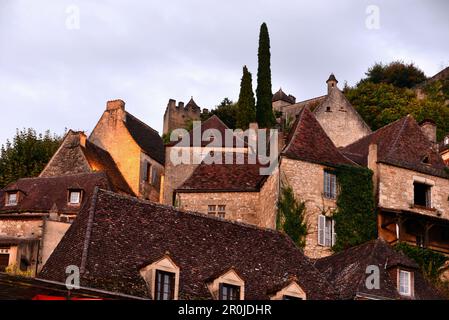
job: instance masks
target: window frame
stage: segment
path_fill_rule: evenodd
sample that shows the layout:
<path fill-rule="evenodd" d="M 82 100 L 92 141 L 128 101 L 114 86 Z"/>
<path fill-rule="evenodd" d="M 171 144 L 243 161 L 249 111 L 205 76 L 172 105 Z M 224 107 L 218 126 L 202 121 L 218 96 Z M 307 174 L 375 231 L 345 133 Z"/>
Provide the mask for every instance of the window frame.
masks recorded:
<path fill-rule="evenodd" d="M 69 189 L 68 192 L 68 197 L 67 201 L 69 205 L 73 206 L 77 206 L 81 205 L 82 199 L 82 190 L 80 189 Z M 72 202 L 72 194 L 78 194 L 78 202 Z"/>
<path fill-rule="evenodd" d="M 6 203 L 5 205 L 8 206 L 17 206 L 19 201 L 19 192 L 17 191 L 13 191 L 11 192 L 7 192 Z M 11 202 L 11 196 L 14 195 L 15 197 L 15 201 L 13 202 Z"/>
<path fill-rule="evenodd" d="M 318 245 L 321 246 L 325 247 L 330 248 L 334 246 L 336 241 L 335 222 L 335 220 L 331 217 L 330 217 L 320 214 L 318 217 Z"/>
<path fill-rule="evenodd" d="M 226 205 L 217 205 L 217 211 L 216 209 L 217 215 L 218 217 L 224 219 L 226 214 Z"/>
<path fill-rule="evenodd" d="M 224 282 L 219 283 L 219 300 L 228 301 L 238 301 L 240 300 L 240 296 L 241 286 Z M 228 297 L 233 297 L 236 299 L 224 299 L 224 292 L 223 292 L 226 287 L 228 291 L 226 295 Z M 229 290 L 236 290 L 231 292 Z"/>
<path fill-rule="evenodd" d="M 159 269 L 155 269 L 154 298 L 154 300 L 162 300 L 160 301 L 169 300 L 174 300 L 175 298 L 175 289 L 176 273 L 163 270 Z M 169 279 L 169 283 L 168 284 L 169 288 L 169 292 L 167 293 L 164 291 L 159 292 L 160 289 L 164 290 L 165 284 L 164 279 Z M 160 298 L 165 296 L 165 294 L 169 294 L 169 299 L 162 299 Z M 160 275 L 162 278 L 162 283 L 160 283 L 159 278 Z M 166 275 L 169 278 L 165 278 Z"/>
<path fill-rule="evenodd" d="M 337 197 L 338 190 L 337 183 L 337 178 L 335 172 L 331 170 L 327 169 L 324 170 L 323 179 L 323 195 L 326 199 L 335 200 Z"/>
<path fill-rule="evenodd" d="M 431 209 L 432 207 L 432 185 L 416 181 L 414 181 L 413 184 L 413 205 L 419 207 Z M 423 196 L 425 197 L 425 204 L 423 204 L 417 203 L 416 194 L 417 196 L 417 192 L 416 188 L 418 184 L 419 185 L 426 188 L 425 193 Z"/>
<path fill-rule="evenodd" d="M 399 269 L 398 270 L 398 291 L 400 295 L 404 296 L 408 296 L 408 297 L 412 296 L 412 272 L 410 271 Z M 407 292 L 402 292 L 401 290 L 403 286 L 401 275 L 402 274 L 406 274 L 407 276 L 408 288 Z"/>

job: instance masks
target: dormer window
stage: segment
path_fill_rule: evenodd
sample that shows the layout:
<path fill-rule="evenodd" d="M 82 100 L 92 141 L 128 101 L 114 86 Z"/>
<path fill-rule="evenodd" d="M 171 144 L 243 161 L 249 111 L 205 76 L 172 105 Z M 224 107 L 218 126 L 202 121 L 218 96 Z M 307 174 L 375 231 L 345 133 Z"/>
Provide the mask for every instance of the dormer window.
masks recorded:
<path fill-rule="evenodd" d="M 9 192 L 8 194 L 7 192 L 6 206 L 16 206 L 18 203 L 18 192 Z"/>
<path fill-rule="evenodd" d="M 69 190 L 69 197 L 68 201 L 70 205 L 79 205 L 81 202 L 81 190 Z"/>
<path fill-rule="evenodd" d="M 400 295 L 407 296 L 412 296 L 413 292 L 413 287 L 412 282 L 413 284 L 412 272 L 399 269 L 398 270 L 398 290 Z"/>
<path fill-rule="evenodd" d="M 164 256 L 164 257 L 150 265 L 141 269 L 140 272 L 146 283 L 151 297 L 155 300 L 177 300 L 178 298 L 179 285 L 180 269 L 169 256 Z"/>
<path fill-rule="evenodd" d="M 270 298 L 272 300 L 306 300 L 306 294 L 302 288 L 299 285 L 296 280 L 291 280 L 285 287 L 280 290 L 273 292 L 273 293 Z"/>
<path fill-rule="evenodd" d="M 208 287 L 214 299 L 223 300 L 244 300 L 244 292 L 245 284 L 243 280 L 237 273 L 233 268 L 229 270 L 220 276 L 214 279 L 208 283 Z"/>

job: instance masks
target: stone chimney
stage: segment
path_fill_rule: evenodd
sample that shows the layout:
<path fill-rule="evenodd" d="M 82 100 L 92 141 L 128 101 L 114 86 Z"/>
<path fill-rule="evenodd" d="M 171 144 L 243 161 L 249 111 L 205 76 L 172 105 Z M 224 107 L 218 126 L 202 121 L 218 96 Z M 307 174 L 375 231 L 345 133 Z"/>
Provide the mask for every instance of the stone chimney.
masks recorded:
<path fill-rule="evenodd" d="M 434 145 L 437 143 L 436 134 L 437 127 L 434 121 L 430 119 L 426 119 L 422 121 L 421 121 L 419 125 L 420 125 L 421 129 L 424 134 L 433 145 Z"/>
<path fill-rule="evenodd" d="M 180 101 L 179 100 L 178 107 L 179 109 L 183 109 L 184 107 L 184 102 Z"/>
<path fill-rule="evenodd" d="M 328 93 L 329 95 L 332 89 L 337 87 L 337 85 L 338 81 L 333 73 L 328 77 L 330 78 L 326 81 L 328 88 Z"/>
<path fill-rule="evenodd" d="M 115 100 L 107 101 L 107 105 L 106 110 L 109 111 L 116 110 L 118 109 L 125 110 L 125 102 L 122 100 L 119 99 Z"/>
<path fill-rule="evenodd" d="M 373 187 L 374 195 L 378 194 L 377 193 L 378 183 L 378 170 L 377 166 L 378 156 L 378 148 L 377 144 L 371 144 L 369 145 L 367 162 L 367 167 L 373 171 L 372 182 L 373 180 Z"/>

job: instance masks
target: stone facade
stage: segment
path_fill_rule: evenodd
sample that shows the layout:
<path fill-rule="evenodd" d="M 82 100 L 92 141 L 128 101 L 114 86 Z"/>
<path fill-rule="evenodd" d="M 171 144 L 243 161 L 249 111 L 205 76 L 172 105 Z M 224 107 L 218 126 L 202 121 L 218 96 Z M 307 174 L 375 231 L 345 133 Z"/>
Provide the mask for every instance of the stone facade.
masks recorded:
<path fill-rule="evenodd" d="M 160 182 L 160 177 L 164 171 L 164 166 L 160 163 L 144 153 L 141 148 L 136 142 L 125 125 L 127 115 L 125 111 L 125 103 L 120 100 L 116 100 L 107 102 L 107 108 L 98 122 L 88 140 L 109 152 L 126 181 L 134 193 L 142 198 L 148 199 L 152 201 L 159 202 L 159 182 L 155 186 L 143 184 L 143 180 L 146 166 L 142 164 L 144 160 L 150 163 L 152 168 L 155 168 L 158 175 L 156 180 Z"/>
<path fill-rule="evenodd" d="M 43 233 L 41 247 L 41 256 L 40 258 L 39 271 L 46 262 L 69 228 L 71 224 L 59 221 L 45 220 L 44 223 Z"/>
<path fill-rule="evenodd" d="M 183 192 L 177 193 L 177 205 L 182 210 L 199 212 L 207 214 L 209 205 L 226 205 L 226 213 L 225 218 L 231 220 L 256 225 L 260 227 L 275 229 L 276 225 L 277 200 L 278 196 L 278 181 L 279 175 L 277 169 L 267 179 L 259 192 Z"/>
<path fill-rule="evenodd" d="M 173 130 L 179 128 L 184 128 L 189 120 L 200 120 L 201 109 L 194 103 L 192 98 L 186 106 L 180 101 L 176 106 L 176 100 L 170 99 L 167 106 L 164 114 L 163 125 L 163 134 L 168 134 Z"/>
<path fill-rule="evenodd" d="M 343 147 L 356 141 L 371 133 L 370 129 L 357 112 L 351 105 L 342 92 L 341 92 L 336 85 L 334 87 L 330 87 L 329 92 L 325 100 L 315 109 L 314 113 L 318 121 L 336 146 L 337 147 Z"/>
<path fill-rule="evenodd" d="M 328 168 L 322 165 L 281 157 L 280 165 L 281 179 L 281 184 L 285 184 L 291 186 L 294 191 L 296 198 L 301 201 L 305 201 L 306 207 L 306 217 L 308 228 L 308 234 L 306 238 L 306 245 L 304 251 L 305 255 L 311 258 L 319 258 L 327 256 L 332 253 L 331 248 L 318 245 L 318 219 L 319 215 L 325 213 L 326 216 L 331 217 L 336 208 L 336 200 L 324 198 L 324 170 Z"/>

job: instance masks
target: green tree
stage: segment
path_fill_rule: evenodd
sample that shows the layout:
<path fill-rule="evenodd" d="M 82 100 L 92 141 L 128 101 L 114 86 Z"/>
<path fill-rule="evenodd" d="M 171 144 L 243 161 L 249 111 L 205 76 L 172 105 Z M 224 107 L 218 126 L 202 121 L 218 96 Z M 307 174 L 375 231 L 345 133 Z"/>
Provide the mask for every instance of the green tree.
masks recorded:
<path fill-rule="evenodd" d="M 308 227 L 305 216 L 306 210 L 305 202 L 296 200 L 293 190 L 290 186 L 283 186 L 281 189 L 281 195 L 278 203 L 277 230 L 283 230 L 295 243 L 299 248 L 304 249 L 306 242 L 306 237 L 308 233 Z"/>
<path fill-rule="evenodd" d="M 239 98 L 237 105 L 238 106 L 236 126 L 241 129 L 244 130 L 248 129 L 250 123 L 256 121 L 256 114 L 254 93 L 252 87 L 252 76 L 245 65 L 243 68 L 243 75 L 241 81 L 240 91 Z"/>
<path fill-rule="evenodd" d="M 413 63 L 407 64 L 401 61 L 395 61 L 385 65 L 381 63 L 377 63 L 369 69 L 366 74 L 366 78 L 361 80 L 361 82 L 384 83 L 391 84 L 399 88 L 411 88 L 427 79 L 423 71 L 414 65 Z"/>
<path fill-rule="evenodd" d="M 51 135 L 48 130 L 44 135 L 36 133 L 35 129 L 30 129 L 17 130 L 12 143 L 8 139 L 5 145 L 2 145 L 0 152 L 0 188 L 4 187 L 8 184 L 20 178 L 37 176 L 43 169 L 61 143 L 61 137 L 55 135 Z"/>
<path fill-rule="evenodd" d="M 201 121 L 205 121 L 213 115 L 218 116 L 229 128 L 234 129 L 236 128 L 237 118 L 237 113 L 238 111 L 237 104 L 232 101 L 227 97 L 222 100 L 220 104 L 216 106 L 213 110 L 201 113 Z"/>
<path fill-rule="evenodd" d="M 259 127 L 264 128 L 270 128 L 274 126 L 276 122 L 272 107 L 272 93 L 271 72 L 270 57 L 271 59 L 270 50 L 270 40 L 268 30 L 266 23 L 263 23 L 260 28 L 259 40 L 258 57 L 257 89 L 256 90 L 257 101 L 256 108 L 256 117 Z"/>

